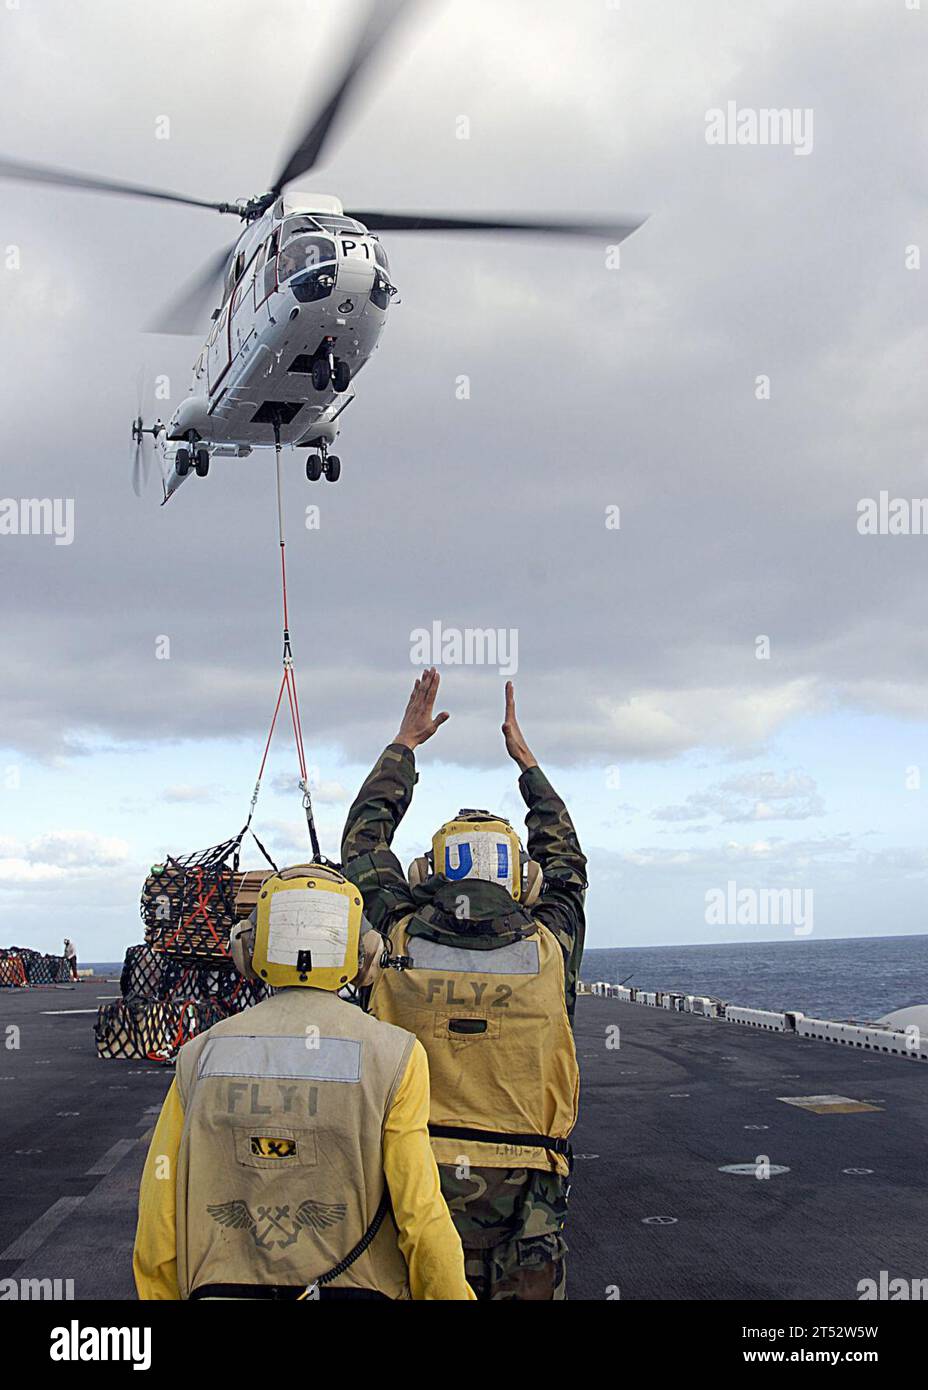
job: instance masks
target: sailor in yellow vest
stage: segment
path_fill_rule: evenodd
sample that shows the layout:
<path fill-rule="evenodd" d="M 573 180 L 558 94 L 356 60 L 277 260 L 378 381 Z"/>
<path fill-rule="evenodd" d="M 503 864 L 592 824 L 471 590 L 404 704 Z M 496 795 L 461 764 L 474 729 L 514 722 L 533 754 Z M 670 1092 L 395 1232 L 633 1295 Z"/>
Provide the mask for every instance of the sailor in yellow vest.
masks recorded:
<path fill-rule="evenodd" d="M 362 908 L 359 890 L 330 867 L 310 864 L 267 879 L 251 921 L 233 930 L 232 951 L 241 972 L 280 991 L 255 1007 L 223 1020 L 184 1046 L 153 1137 L 141 1183 L 133 1267 L 141 1299 L 294 1299 L 363 1298 L 465 1300 L 474 1297 L 465 1280 L 461 1245 L 445 1204 L 428 1138 L 429 1087 L 426 1055 L 412 1034 L 371 1017 L 334 993 L 357 975 Z"/>
<path fill-rule="evenodd" d="M 527 806 L 528 854 L 509 823 L 490 813 L 464 810 L 436 833 L 429 856 L 414 862 L 407 878 L 390 847 L 417 780 L 414 752 L 449 716 L 432 714 L 440 676 L 430 669 L 416 684 L 397 737 L 380 758 L 350 811 L 341 847 L 347 870 L 364 895 L 366 916 L 379 934 L 369 933 L 364 986 L 370 986 L 369 1007 L 376 1017 L 414 1032 L 429 1055 L 432 1100 L 429 1127 L 445 1196 L 464 1246 L 466 1277 L 480 1299 L 554 1299 L 566 1297 L 564 1224 L 570 1172 L 569 1137 L 577 1116 L 579 1077 L 571 1026 L 584 933 L 585 862 L 567 809 L 535 762 L 516 720 L 513 687 L 507 683 L 504 734 L 508 752 L 521 768 L 520 789 Z"/>

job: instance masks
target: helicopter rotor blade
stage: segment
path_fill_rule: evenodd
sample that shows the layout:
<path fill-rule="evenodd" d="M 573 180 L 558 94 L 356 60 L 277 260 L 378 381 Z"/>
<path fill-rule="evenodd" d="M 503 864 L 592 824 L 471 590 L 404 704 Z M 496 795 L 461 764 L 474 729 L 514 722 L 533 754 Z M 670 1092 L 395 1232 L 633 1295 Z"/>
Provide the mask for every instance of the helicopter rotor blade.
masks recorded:
<path fill-rule="evenodd" d="M 147 481 L 147 477 L 143 478 L 143 448 L 144 436 L 141 431 L 143 426 L 146 391 L 146 369 L 144 364 L 139 367 L 136 379 L 136 393 L 137 415 L 133 425 L 134 448 L 131 467 L 132 488 L 137 498 L 141 497 L 143 482 Z"/>
<path fill-rule="evenodd" d="M 221 284 L 226 266 L 234 248 L 234 243 L 211 255 L 198 272 L 185 284 L 158 315 L 145 326 L 145 332 L 163 334 L 188 335 L 205 328 L 204 319 L 210 304 Z"/>
<path fill-rule="evenodd" d="M 139 197 L 205 208 L 221 212 L 239 212 L 238 208 L 225 203 L 209 202 L 184 195 L 127 182 L 78 173 L 43 165 L 0 157 L 0 178 L 125 196 Z"/>
<path fill-rule="evenodd" d="M 136 497 L 141 497 L 141 469 L 140 465 L 141 457 L 141 440 L 137 440 L 135 446 L 132 462 L 132 486 Z"/>
<path fill-rule="evenodd" d="M 278 195 L 286 184 L 315 167 L 331 129 L 341 109 L 364 67 L 383 43 L 401 15 L 416 0 L 374 0 L 366 22 L 357 39 L 336 86 L 326 105 L 307 122 L 299 139 L 292 147 L 270 190 Z"/>
<path fill-rule="evenodd" d="M 372 231 L 472 232 L 493 231 L 563 235 L 588 236 L 609 240 L 614 243 L 621 242 L 642 226 L 648 218 L 644 217 L 629 221 L 604 222 L 514 219 L 498 218 L 466 218 L 438 215 L 422 215 L 414 213 L 390 213 L 379 211 L 352 211 L 351 215 L 359 220 Z"/>
<path fill-rule="evenodd" d="M 136 497 L 141 497 L 143 488 L 147 483 L 149 474 L 150 458 L 150 453 L 145 446 L 146 435 L 140 433 L 135 436 L 134 450 L 132 457 L 131 472 L 132 486 Z M 140 425 L 141 416 L 135 424 Z"/>

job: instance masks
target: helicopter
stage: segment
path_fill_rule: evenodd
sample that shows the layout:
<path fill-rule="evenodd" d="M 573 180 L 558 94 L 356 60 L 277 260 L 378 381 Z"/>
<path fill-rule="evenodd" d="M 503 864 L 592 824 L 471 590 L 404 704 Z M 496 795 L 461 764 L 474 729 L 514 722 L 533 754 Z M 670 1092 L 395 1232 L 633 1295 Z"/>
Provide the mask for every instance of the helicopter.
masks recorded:
<path fill-rule="evenodd" d="M 310 115 L 266 192 L 233 202 L 216 202 L 141 185 L 0 157 L 0 178 L 198 207 L 239 218 L 243 226 L 235 242 L 214 254 L 149 328 L 153 333 L 190 334 L 201 323 L 210 325 L 195 362 L 189 392 L 168 420 L 144 426 L 141 408 L 131 427 L 133 481 L 137 492 L 153 448 L 160 454 L 164 504 L 191 474 L 206 478 L 213 458 L 244 458 L 263 446 L 307 448 L 306 474 L 309 481 L 338 481 L 342 462 L 331 450 L 339 434 L 342 414 L 355 398 L 354 380 L 378 347 L 396 291 L 380 232 L 531 233 L 598 237 L 618 244 L 643 224 L 644 218 L 600 222 L 421 214 L 414 212 L 346 211 L 337 196 L 289 189 L 289 184 L 318 166 L 335 122 L 361 74 L 413 0 L 375 0 L 325 104 Z"/>

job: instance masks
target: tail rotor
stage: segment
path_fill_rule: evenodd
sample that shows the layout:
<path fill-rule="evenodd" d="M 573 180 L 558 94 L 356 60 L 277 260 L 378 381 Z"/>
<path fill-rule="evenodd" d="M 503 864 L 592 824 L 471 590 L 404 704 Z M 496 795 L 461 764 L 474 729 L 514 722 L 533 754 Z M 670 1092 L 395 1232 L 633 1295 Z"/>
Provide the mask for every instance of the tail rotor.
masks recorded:
<path fill-rule="evenodd" d="M 132 451 L 131 460 L 131 477 L 133 490 L 137 497 L 141 497 L 143 490 L 148 484 L 154 447 L 166 428 L 159 417 L 152 426 L 145 428 L 143 418 L 143 370 L 139 375 L 137 386 L 137 405 L 138 413 L 131 426 Z"/>

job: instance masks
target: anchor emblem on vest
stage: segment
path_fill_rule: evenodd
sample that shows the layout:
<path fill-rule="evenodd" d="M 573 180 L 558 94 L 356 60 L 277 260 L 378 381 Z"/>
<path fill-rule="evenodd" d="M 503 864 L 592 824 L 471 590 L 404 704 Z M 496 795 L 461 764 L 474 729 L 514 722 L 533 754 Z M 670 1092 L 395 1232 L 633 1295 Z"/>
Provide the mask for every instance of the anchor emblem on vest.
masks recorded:
<path fill-rule="evenodd" d="M 240 1199 L 207 1206 L 207 1212 L 217 1223 L 230 1229 L 245 1230 L 250 1234 L 257 1248 L 267 1250 L 284 1249 L 294 1244 L 304 1229 L 319 1231 L 335 1225 L 344 1219 L 347 1209 L 346 1204 L 321 1202 L 308 1199 L 302 1202 L 292 1218 L 289 1205 L 257 1207 L 257 1215 L 253 1216 L 246 1201 Z"/>

